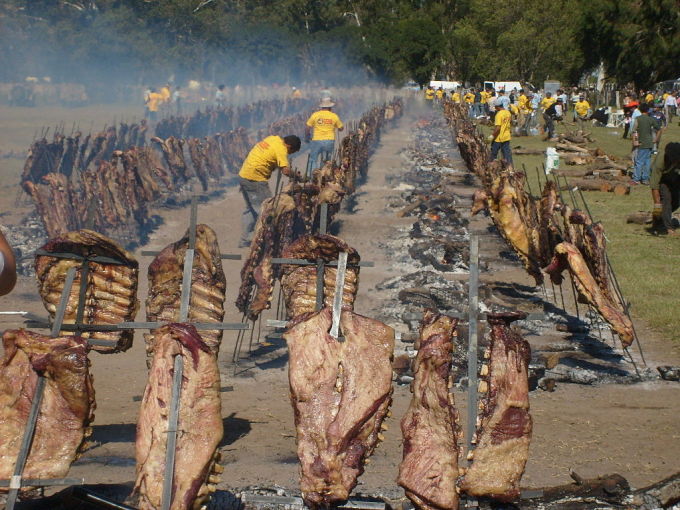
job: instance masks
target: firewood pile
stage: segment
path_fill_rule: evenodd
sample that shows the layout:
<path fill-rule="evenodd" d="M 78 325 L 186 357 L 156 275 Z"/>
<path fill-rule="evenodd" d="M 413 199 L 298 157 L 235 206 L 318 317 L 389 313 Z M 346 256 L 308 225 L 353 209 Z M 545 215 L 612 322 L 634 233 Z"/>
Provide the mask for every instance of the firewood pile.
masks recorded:
<path fill-rule="evenodd" d="M 389 104 L 373 108 L 366 112 L 342 141 L 337 160 L 327 162 L 320 168 L 314 170 L 310 181 L 301 182 L 293 181 L 283 187 L 281 192 L 263 203 L 249 252 L 241 272 L 241 285 L 236 303 L 238 309 L 252 320 L 256 320 L 263 310 L 270 308 L 275 280 L 280 277 L 281 267 L 271 263 L 272 258 L 280 257 L 289 244 L 318 228 L 322 203 L 328 204 L 328 225 L 340 208 L 343 198 L 354 191 L 358 180 L 365 176 L 369 159 L 379 139 L 379 135 L 386 118 L 385 113 L 389 107 L 391 120 L 397 119 L 401 114 L 403 106 L 401 99 L 396 99 Z"/>
<path fill-rule="evenodd" d="M 455 133 L 455 137 L 469 169 L 479 177 L 484 187 L 474 194 L 472 214 L 486 210 L 503 238 L 519 257 L 528 273 L 534 278 L 537 285 L 542 284 L 546 272 L 556 286 L 563 283 L 562 273 L 568 270 L 578 296 L 578 301 L 595 309 L 619 336 L 623 347 L 631 346 L 634 338 L 633 325 L 622 297 L 612 280 L 612 272 L 606 253 L 606 241 L 603 224 L 594 221 L 585 211 L 574 210 L 560 198 L 555 181 L 547 180 L 540 197 L 535 197 L 528 189 L 526 174 L 515 172 L 499 161 L 489 162 L 487 150 L 482 138 L 469 121 L 463 109 L 456 105 L 446 105 L 445 114 Z"/>

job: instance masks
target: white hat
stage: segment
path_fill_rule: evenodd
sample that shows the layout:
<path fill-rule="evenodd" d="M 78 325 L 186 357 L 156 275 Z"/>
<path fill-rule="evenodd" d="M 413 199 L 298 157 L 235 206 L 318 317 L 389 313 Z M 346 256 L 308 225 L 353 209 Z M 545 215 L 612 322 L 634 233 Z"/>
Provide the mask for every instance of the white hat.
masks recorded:
<path fill-rule="evenodd" d="M 319 106 L 319 107 L 323 108 L 336 106 L 335 105 L 335 104 L 336 103 L 332 102 L 331 98 L 327 97 L 326 98 L 322 98 L 320 103 Z"/>

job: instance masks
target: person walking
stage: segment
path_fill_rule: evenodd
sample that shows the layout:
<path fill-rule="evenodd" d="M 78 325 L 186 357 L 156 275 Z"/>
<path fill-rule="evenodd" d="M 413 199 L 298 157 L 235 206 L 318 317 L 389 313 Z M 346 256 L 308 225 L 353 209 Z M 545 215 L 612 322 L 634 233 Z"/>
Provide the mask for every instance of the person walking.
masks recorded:
<path fill-rule="evenodd" d="M 672 235 L 676 235 L 676 226 L 673 220 L 673 212 L 680 207 L 680 142 L 671 142 L 666 145 L 663 158 L 658 157 L 650 178 L 650 185 L 653 201 L 653 216 L 652 229 L 657 232 Z"/>
<path fill-rule="evenodd" d="M 163 96 L 159 93 L 157 93 L 153 87 L 147 97 L 146 110 L 148 115 L 148 119 L 154 123 L 157 119 L 158 113 L 161 102 L 162 104 Z"/>
<path fill-rule="evenodd" d="M 224 84 L 220 84 L 215 94 L 215 107 L 218 108 L 224 108 L 226 105 L 226 101 L 225 86 Z"/>
<path fill-rule="evenodd" d="M 306 138 L 311 141 L 310 146 L 310 154 L 307 167 L 307 174 L 311 174 L 311 171 L 316 167 L 320 154 L 326 161 L 334 149 L 336 135 L 336 131 L 342 131 L 344 126 L 338 115 L 331 110 L 335 105 L 330 98 L 323 98 L 319 104 L 319 110 L 313 113 L 308 119 L 306 123 Z"/>
<path fill-rule="evenodd" d="M 579 132 L 580 130 L 583 134 L 585 131 L 585 123 L 588 119 L 588 114 L 591 107 L 589 103 L 585 98 L 585 96 L 581 95 L 579 97 L 579 101 L 575 103 L 574 108 Z"/>
<path fill-rule="evenodd" d="M 503 108 L 502 102 L 496 101 L 494 105 L 496 112 L 494 122 L 495 127 L 493 133 L 490 137 L 492 141 L 491 146 L 491 152 L 490 161 L 494 161 L 497 157 L 500 150 L 503 157 L 510 167 L 512 167 L 512 153 L 510 145 L 511 135 L 511 113 L 507 110 Z"/>
<path fill-rule="evenodd" d="M 432 86 L 428 85 L 424 92 L 424 96 L 427 104 L 431 107 L 432 107 L 434 102 L 435 92 L 434 88 Z"/>
<path fill-rule="evenodd" d="M 245 204 L 245 209 L 242 215 L 242 232 L 239 247 L 246 247 L 250 245 L 252 235 L 260 210 L 263 201 L 272 196 L 268 182 L 274 170 L 278 168 L 283 175 L 292 176 L 288 160 L 288 155 L 299 151 L 301 144 L 300 138 L 292 134 L 284 137 L 273 135 L 267 137 L 255 144 L 244 161 L 239 173 L 239 185 Z"/>
<path fill-rule="evenodd" d="M 649 107 L 646 103 L 640 106 L 641 115 L 637 117 L 633 134 L 633 144 L 637 149 L 637 153 L 635 159 L 635 167 L 631 184 L 635 185 L 640 184 L 649 184 L 651 158 L 655 137 L 655 130 L 659 130 L 661 126 L 658 120 L 649 115 Z"/>
<path fill-rule="evenodd" d="M 676 106 L 676 93 L 674 92 L 668 94 L 664 101 L 664 111 L 667 123 L 670 124 L 672 121 L 673 116 L 675 112 Z"/>

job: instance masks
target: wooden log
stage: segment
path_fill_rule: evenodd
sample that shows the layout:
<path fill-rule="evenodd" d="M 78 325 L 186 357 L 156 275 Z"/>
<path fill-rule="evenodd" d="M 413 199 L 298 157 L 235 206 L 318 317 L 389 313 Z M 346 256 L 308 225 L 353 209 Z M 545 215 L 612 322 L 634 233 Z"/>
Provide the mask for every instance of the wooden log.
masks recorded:
<path fill-rule="evenodd" d="M 552 171 L 556 175 L 574 178 L 582 178 L 591 175 L 591 171 L 585 168 L 560 168 L 562 169 Z"/>
<path fill-rule="evenodd" d="M 621 196 L 630 194 L 630 186 L 626 184 L 620 183 L 619 184 L 615 184 L 612 191 L 613 191 L 614 195 Z"/>
<path fill-rule="evenodd" d="M 562 186 L 562 190 L 566 190 L 573 187 L 577 187 L 583 191 L 592 191 L 611 192 L 614 187 L 612 183 L 608 181 L 601 179 L 571 179 L 568 186 Z"/>
<path fill-rule="evenodd" d="M 574 152 L 583 154 L 590 155 L 590 151 L 589 150 L 570 143 L 564 142 L 556 142 L 556 148 L 563 151 L 568 152 Z"/>
<path fill-rule="evenodd" d="M 537 149 L 530 149 L 519 147 L 517 147 L 512 149 L 512 153 L 514 154 L 521 155 L 542 155 L 546 152 L 545 151 Z"/>
<path fill-rule="evenodd" d="M 560 153 L 560 158 L 564 160 L 567 165 L 585 165 L 590 163 L 594 160 L 588 155 L 578 153 Z"/>
<path fill-rule="evenodd" d="M 638 211 L 628 215 L 626 221 L 628 223 L 640 224 L 641 225 L 648 224 L 652 222 L 652 214 L 647 211 Z"/>

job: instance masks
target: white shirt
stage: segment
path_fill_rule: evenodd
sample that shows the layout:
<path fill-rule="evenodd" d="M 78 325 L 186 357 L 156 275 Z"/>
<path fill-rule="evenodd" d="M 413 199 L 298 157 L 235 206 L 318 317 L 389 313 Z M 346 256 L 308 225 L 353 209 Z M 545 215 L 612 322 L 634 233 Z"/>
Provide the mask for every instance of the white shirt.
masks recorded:
<path fill-rule="evenodd" d="M 665 101 L 665 105 L 668 106 L 675 106 L 676 104 L 676 99 L 673 95 L 669 95 L 666 99 Z"/>

